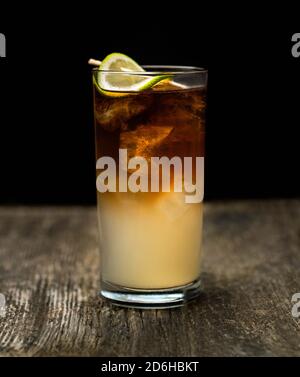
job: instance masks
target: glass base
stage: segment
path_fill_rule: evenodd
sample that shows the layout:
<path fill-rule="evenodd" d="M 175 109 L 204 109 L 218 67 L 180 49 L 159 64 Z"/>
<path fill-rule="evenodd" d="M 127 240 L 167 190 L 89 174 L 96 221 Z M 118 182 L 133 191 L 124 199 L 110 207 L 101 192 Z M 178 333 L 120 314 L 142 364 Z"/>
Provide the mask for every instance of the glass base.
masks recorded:
<path fill-rule="evenodd" d="M 150 290 L 144 289 L 133 289 L 120 286 L 103 281 L 101 283 L 101 289 L 100 294 L 114 305 L 125 307 L 145 309 L 157 309 L 178 307 L 182 306 L 189 301 L 197 297 L 201 291 L 201 280 L 199 279 L 186 285 L 167 289 Z"/>

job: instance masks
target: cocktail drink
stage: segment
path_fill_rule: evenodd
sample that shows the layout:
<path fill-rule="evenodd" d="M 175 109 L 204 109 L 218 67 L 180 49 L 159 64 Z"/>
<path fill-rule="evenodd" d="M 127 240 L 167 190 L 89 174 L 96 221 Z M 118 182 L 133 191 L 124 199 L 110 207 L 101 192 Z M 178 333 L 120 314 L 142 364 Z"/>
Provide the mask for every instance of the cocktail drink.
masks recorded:
<path fill-rule="evenodd" d="M 118 304 L 145 307 L 158 307 L 177 306 L 199 294 L 200 283 L 203 195 L 203 169 L 207 72 L 203 69 L 183 67 L 148 67 L 146 71 L 132 70 L 106 70 L 101 66 L 93 71 L 95 132 L 96 142 L 97 177 L 97 197 L 100 238 L 101 272 L 101 294 Z M 103 80 L 112 83 L 107 91 L 102 83 Z"/>

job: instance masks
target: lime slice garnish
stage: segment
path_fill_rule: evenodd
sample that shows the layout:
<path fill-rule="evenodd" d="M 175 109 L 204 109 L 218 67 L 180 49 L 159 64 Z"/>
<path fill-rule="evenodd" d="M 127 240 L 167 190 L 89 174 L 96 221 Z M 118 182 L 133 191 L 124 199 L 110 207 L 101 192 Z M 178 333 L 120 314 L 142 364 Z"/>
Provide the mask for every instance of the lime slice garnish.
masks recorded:
<path fill-rule="evenodd" d="M 150 88 L 159 82 L 167 78 L 167 75 L 150 76 L 146 74 L 142 75 L 145 70 L 129 57 L 120 53 L 112 53 L 105 58 L 102 62 L 97 73 L 97 79 L 98 89 L 108 96 L 113 95 L 114 92 L 139 92 Z M 108 72 L 112 70 L 112 74 Z M 119 71 L 122 74 L 118 74 Z"/>
<path fill-rule="evenodd" d="M 98 92 L 103 95 L 111 97 L 119 97 L 128 96 L 128 93 L 120 92 L 113 92 L 101 89 L 94 75 L 93 77 L 93 83 L 95 86 Z"/>

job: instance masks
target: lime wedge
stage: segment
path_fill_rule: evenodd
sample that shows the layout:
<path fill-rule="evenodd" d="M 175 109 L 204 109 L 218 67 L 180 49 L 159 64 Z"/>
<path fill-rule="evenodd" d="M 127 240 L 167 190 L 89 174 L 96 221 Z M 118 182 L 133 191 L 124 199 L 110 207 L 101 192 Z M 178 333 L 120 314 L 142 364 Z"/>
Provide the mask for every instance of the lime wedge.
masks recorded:
<path fill-rule="evenodd" d="M 133 92 L 142 91 L 150 88 L 159 82 L 169 77 L 165 75 L 151 76 L 144 74 L 145 70 L 129 57 L 120 53 L 112 53 L 104 59 L 99 67 L 97 75 L 97 82 L 99 91 L 106 95 L 110 96 L 117 92 Z"/>
<path fill-rule="evenodd" d="M 105 96 L 112 97 L 121 97 L 130 95 L 128 93 L 120 92 L 113 92 L 101 89 L 94 75 L 93 78 L 93 83 L 95 87 L 99 93 Z"/>

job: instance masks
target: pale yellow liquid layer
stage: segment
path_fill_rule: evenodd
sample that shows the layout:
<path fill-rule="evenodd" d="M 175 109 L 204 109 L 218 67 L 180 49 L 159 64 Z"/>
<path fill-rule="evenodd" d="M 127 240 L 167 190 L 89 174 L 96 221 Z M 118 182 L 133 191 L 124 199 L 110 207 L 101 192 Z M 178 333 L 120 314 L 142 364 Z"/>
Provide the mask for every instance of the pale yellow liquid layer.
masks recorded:
<path fill-rule="evenodd" d="M 145 194 L 119 193 L 98 194 L 98 211 L 100 227 L 101 247 L 101 263 L 102 279 L 108 282 L 130 288 L 149 289 L 162 289 L 185 285 L 192 282 L 198 278 L 200 273 L 201 257 L 202 217 L 203 208 L 202 203 L 194 204 L 185 204 L 183 193 Z"/>

